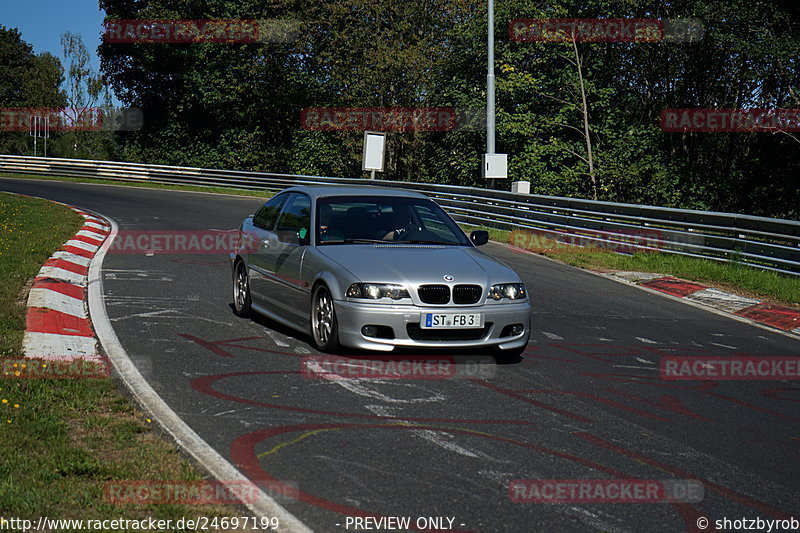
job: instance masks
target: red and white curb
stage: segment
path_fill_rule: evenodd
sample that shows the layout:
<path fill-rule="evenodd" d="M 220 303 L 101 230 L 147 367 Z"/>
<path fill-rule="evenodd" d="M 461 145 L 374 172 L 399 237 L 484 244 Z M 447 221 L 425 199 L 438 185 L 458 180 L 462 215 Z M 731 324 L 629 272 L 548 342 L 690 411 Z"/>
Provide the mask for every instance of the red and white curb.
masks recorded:
<path fill-rule="evenodd" d="M 74 237 L 68 241 L 44 263 L 34 280 L 27 302 L 26 329 L 23 340 L 23 351 L 26 357 L 50 360 L 68 360 L 79 359 L 101 361 L 93 329 L 87 311 L 87 279 L 90 262 L 110 232 L 110 228 L 104 220 L 81 210 L 70 207 L 85 219 L 84 224 Z"/>
<path fill-rule="evenodd" d="M 692 282 L 661 274 L 634 272 L 614 272 L 612 276 L 676 297 L 681 298 L 748 319 L 761 324 L 800 335 L 800 311 L 786 307 L 771 304 L 708 287 Z"/>
<path fill-rule="evenodd" d="M 118 233 L 118 227 L 112 218 L 108 217 L 108 224 L 102 219 L 77 209 L 72 208 L 86 219 L 81 231 L 49 259 L 35 279 L 34 288 L 29 298 L 28 325 L 24 340 L 25 356 L 30 357 L 67 360 L 80 358 L 107 361 L 113 365 L 115 376 L 121 380 L 139 403 L 173 439 L 217 480 L 240 482 L 251 482 L 239 470 L 207 443 L 174 412 L 142 376 L 121 344 L 113 328 L 105 307 L 101 270 L 104 258 L 111 243 Z M 310 529 L 260 487 L 256 501 L 244 503 L 255 517 L 277 518 L 286 533 L 311 533 Z M 106 356 L 99 357 L 95 340 L 82 335 L 80 331 L 95 332 Z M 59 330 L 59 317 L 68 316 L 76 331 Z M 47 327 L 37 328 L 31 320 L 32 312 L 53 317 L 38 321 Z M 87 343 L 81 350 L 71 350 L 64 340 Z M 88 302 L 93 324 L 89 322 L 84 302 Z M 34 289 L 46 289 L 38 292 L 33 296 Z"/>

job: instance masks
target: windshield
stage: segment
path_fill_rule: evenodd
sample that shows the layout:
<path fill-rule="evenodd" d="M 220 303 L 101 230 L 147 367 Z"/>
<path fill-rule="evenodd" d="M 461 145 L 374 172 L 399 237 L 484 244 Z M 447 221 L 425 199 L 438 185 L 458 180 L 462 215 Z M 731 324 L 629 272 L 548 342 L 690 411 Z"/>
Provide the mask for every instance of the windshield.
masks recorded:
<path fill-rule="evenodd" d="M 382 196 L 321 197 L 317 202 L 317 243 L 321 245 L 378 243 L 383 244 L 425 244 L 459 246 L 471 246 L 469 240 L 455 222 L 433 201 L 423 198 Z"/>

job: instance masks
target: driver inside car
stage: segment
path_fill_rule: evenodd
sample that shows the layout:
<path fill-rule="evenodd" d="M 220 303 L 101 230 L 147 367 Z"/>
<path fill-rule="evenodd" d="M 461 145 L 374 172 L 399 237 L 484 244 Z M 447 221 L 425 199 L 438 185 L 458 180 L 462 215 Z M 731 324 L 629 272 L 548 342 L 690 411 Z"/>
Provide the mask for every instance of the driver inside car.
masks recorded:
<path fill-rule="evenodd" d="M 406 206 L 395 206 L 392 215 L 391 230 L 382 237 L 383 240 L 401 240 L 412 231 L 422 229 L 413 222 L 413 218 L 410 207 Z"/>

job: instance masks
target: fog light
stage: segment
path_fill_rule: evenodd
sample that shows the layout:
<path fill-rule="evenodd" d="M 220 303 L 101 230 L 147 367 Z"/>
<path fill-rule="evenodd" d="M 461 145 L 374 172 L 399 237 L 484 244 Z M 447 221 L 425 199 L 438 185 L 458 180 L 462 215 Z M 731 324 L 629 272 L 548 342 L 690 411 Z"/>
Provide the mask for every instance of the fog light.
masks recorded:
<path fill-rule="evenodd" d="M 523 324 L 512 324 L 510 325 L 506 325 L 502 330 L 500 334 L 500 338 L 507 337 L 515 337 L 520 335 L 524 333 L 524 329 L 525 329 Z"/>
<path fill-rule="evenodd" d="M 368 326 L 363 326 L 361 330 L 362 334 L 367 337 L 376 337 L 378 333 L 378 329 L 376 326 L 372 325 L 366 325 Z"/>

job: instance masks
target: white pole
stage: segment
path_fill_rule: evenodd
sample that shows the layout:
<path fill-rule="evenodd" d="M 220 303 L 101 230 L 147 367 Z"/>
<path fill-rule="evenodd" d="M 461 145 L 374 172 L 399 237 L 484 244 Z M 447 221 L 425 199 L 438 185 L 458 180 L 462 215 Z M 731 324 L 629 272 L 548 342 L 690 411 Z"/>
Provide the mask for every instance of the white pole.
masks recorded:
<path fill-rule="evenodd" d="M 36 157 L 37 153 L 37 132 L 38 120 L 38 116 L 32 116 L 31 119 L 32 129 L 34 140 L 34 157 Z"/>
<path fill-rule="evenodd" d="M 488 51 L 487 80 L 487 154 L 495 154 L 495 85 L 494 62 L 494 0 L 488 0 L 488 41 L 487 45 Z"/>
<path fill-rule="evenodd" d="M 494 0 L 488 0 L 488 27 L 487 50 L 488 54 L 487 71 L 487 129 L 487 154 L 495 154 L 495 117 L 496 113 L 495 104 L 495 85 L 494 62 Z M 495 179 L 490 179 L 488 184 L 490 189 L 495 189 Z"/>

